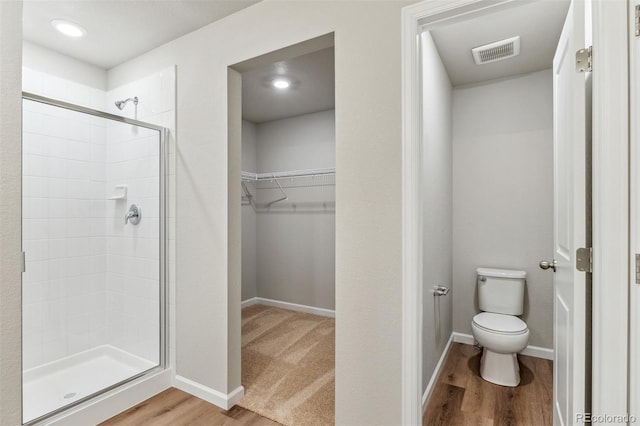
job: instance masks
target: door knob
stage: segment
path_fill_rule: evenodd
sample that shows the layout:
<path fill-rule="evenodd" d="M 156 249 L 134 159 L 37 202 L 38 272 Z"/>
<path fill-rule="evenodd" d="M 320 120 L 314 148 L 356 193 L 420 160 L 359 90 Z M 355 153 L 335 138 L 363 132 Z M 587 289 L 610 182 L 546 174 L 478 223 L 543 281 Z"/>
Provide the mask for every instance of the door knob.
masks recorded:
<path fill-rule="evenodd" d="M 554 260 L 550 262 L 548 261 L 540 261 L 539 263 L 539 267 L 544 270 L 551 269 L 555 272 L 557 263 L 555 259 Z"/>

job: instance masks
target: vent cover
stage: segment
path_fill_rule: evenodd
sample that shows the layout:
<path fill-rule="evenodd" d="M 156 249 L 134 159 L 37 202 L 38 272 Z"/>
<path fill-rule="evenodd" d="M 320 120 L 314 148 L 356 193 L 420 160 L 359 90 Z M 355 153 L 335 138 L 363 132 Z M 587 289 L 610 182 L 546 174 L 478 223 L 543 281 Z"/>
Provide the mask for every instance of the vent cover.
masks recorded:
<path fill-rule="evenodd" d="M 520 36 L 510 38 L 485 45 L 477 47 L 472 49 L 472 53 L 476 64 L 484 64 L 498 61 L 517 56 L 520 52 Z"/>

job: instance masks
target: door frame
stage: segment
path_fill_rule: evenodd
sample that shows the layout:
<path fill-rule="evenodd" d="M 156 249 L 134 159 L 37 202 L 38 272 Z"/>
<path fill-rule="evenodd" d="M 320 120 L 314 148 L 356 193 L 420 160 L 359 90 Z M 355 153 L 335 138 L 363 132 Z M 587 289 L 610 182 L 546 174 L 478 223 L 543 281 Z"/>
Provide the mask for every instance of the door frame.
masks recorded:
<path fill-rule="evenodd" d="M 640 237 L 638 233 L 640 229 L 640 196 L 637 195 L 640 190 L 640 148 L 638 144 L 640 140 L 640 127 L 636 120 L 630 120 L 630 232 L 629 281 L 630 299 L 629 303 L 630 313 L 629 318 L 630 322 L 629 337 L 629 360 L 637 360 L 640 353 L 640 328 L 637 324 L 640 320 L 640 285 L 636 285 L 635 258 L 635 253 L 640 253 Z M 629 415 L 640 419 L 640 362 L 633 363 L 629 362 Z M 632 31 L 629 31 L 629 75 L 637 75 L 640 70 L 640 42 Z M 630 117 L 637 117 L 640 112 L 640 86 L 635 79 L 630 79 Z M 634 21 L 634 7 L 640 4 L 640 0 L 629 0 L 629 27 L 633 29 Z"/>
<path fill-rule="evenodd" d="M 628 43 L 627 26 L 619 24 L 627 21 L 627 1 L 592 0 L 594 68 L 593 79 L 593 244 L 594 248 L 593 305 L 592 414 L 627 414 L 628 330 L 629 202 L 628 61 Z M 425 20 L 431 24 L 491 8 L 504 7 L 517 0 L 442 0 L 421 2 L 402 9 L 401 57 L 402 61 L 402 248 L 402 298 L 403 304 L 402 331 L 402 424 L 421 424 L 422 416 L 422 270 L 421 261 L 422 251 L 421 200 L 420 183 L 422 150 L 418 34 Z"/>
<path fill-rule="evenodd" d="M 592 106 L 592 148 L 593 164 L 592 173 L 593 202 L 592 206 L 593 236 L 592 355 L 592 415 L 625 415 L 628 411 L 628 316 L 629 220 L 629 127 L 628 50 L 627 10 L 627 1 L 592 0 L 592 9 L 594 61 Z"/>

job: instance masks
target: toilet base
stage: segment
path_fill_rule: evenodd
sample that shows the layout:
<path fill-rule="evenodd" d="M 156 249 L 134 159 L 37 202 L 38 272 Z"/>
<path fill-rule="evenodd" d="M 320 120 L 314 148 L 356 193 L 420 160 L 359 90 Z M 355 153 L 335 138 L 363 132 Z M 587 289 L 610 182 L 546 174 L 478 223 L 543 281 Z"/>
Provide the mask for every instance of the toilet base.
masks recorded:
<path fill-rule="evenodd" d="M 516 387 L 520 382 L 519 367 L 516 353 L 508 354 L 493 352 L 485 347 L 481 358 L 480 373 L 483 379 L 492 383 L 503 386 Z"/>

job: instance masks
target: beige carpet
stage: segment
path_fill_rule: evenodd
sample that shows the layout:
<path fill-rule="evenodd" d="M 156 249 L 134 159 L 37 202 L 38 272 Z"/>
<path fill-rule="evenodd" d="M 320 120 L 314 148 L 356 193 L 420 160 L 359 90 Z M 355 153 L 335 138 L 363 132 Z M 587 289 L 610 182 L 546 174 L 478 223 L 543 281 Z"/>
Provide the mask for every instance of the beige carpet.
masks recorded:
<path fill-rule="evenodd" d="M 288 426 L 311 425 L 334 425 L 335 360 L 334 356 L 335 326 L 335 319 L 260 305 L 253 305 L 242 310 L 242 383 L 245 388 L 245 396 L 237 405 Z"/>

